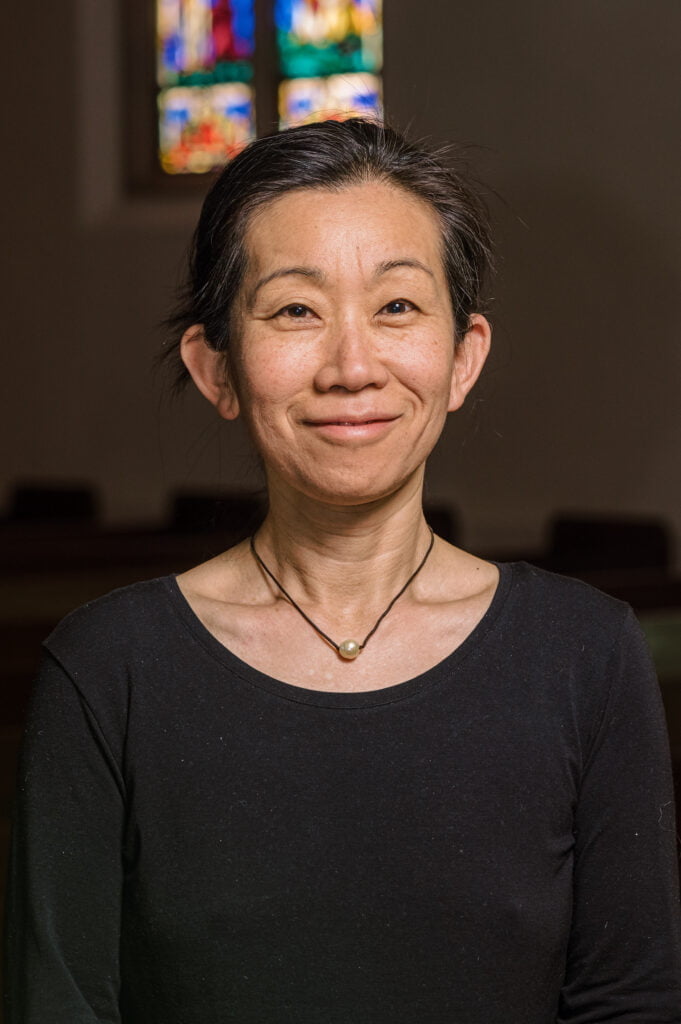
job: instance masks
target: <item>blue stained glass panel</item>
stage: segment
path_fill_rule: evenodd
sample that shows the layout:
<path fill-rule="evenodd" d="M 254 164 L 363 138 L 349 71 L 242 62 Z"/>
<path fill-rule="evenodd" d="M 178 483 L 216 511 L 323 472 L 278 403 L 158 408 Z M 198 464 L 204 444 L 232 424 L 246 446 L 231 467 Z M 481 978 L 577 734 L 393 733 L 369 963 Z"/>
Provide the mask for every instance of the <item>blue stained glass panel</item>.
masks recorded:
<path fill-rule="evenodd" d="M 279 99 L 280 128 L 284 128 L 297 124 L 308 123 L 325 119 L 343 119 L 354 116 L 370 117 L 380 119 L 382 115 L 381 79 L 371 74 L 358 73 L 352 74 L 310 78 L 297 78 L 284 81 L 280 84 Z"/>

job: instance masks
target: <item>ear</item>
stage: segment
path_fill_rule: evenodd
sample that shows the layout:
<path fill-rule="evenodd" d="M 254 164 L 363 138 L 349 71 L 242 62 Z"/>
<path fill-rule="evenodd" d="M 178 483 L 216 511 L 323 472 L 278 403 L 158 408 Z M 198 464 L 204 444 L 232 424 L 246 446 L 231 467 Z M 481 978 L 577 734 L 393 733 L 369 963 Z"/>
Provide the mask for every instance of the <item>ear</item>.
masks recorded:
<path fill-rule="evenodd" d="M 229 378 L 224 353 L 217 352 L 206 343 L 203 325 L 194 325 L 187 330 L 181 339 L 180 354 L 184 364 L 198 389 L 216 408 L 220 416 L 228 420 L 235 419 L 239 414 L 239 403 L 236 391 Z"/>
<path fill-rule="evenodd" d="M 455 347 L 450 396 L 448 411 L 456 411 L 462 406 L 467 395 L 477 380 L 484 365 L 490 349 L 492 329 L 487 319 L 480 314 L 472 314 L 469 321 L 469 327 L 463 339 L 457 343 Z"/>

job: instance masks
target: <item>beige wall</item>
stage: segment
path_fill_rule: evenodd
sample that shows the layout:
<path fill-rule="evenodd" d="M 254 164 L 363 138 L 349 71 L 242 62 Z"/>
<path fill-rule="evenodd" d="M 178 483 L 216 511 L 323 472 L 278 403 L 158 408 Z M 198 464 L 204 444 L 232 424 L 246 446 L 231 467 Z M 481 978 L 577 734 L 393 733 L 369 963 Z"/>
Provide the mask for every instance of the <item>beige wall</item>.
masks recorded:
<path fill-rule="evenodd" d="M 431 465 L 429 494 L 460 506 L 470 546 L 518 549 L 539 542 L 546 517 L 556 508 L 654 513 L 666 517 L 681 537 L 681 314 L 677 297 L 681 267 L 681 4 L 676 0 L 528 0 L 388 1 L 386 91 L 393 118 L 418 133 L 470 143 L 480 174 L 504 197 L 493 202 L 502 242 L 501 275 L 496 289 L 495 358 L 468 410 L 453 423 Z M 4 495 L 16 477 L 85 478 L 98 483 L 109 521 L 151 520 L 161 514 L 170 487 L 249 483 L 251 460 L 237 432 L 224 428 L 194 399 L 174 409 L 161 400 L 151 363 L 159 340 L 154 325 L 167 308 L 196 209 L 191 202 L 175 207 L 131 202 L 120 195 L 117 0 L 47 4 L 38 18 L 30 5 L 14 5 L 6 72 L 15 94 L 9 127 L 12 154 L 2 167 L 10 257 L 3 275 L 5 320 L 0 478 Z"/>

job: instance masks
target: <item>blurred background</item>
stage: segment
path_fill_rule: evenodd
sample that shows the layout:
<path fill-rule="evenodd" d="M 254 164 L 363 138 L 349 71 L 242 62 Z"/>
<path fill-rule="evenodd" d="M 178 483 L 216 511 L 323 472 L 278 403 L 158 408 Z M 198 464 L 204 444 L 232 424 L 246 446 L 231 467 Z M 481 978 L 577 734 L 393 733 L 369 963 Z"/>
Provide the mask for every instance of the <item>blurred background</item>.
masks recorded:
<path fill-rule="evenodd" d="M 186 568 L 246 533 L 263 509 L 257 466 L 239 427 L 223 423 L 193 394 L 175 401 L 154 363 L 162 340 L 157 324 L 169 310 L 212 165 L 254 132 L 315 115 L 315 103 L 340 112 L 384 107 L 393 124 L 436 143 L 455 141 L 487 188 L 499 240 L 499 274 L 493 294 L 494 355 L 466 409 L 452 419 L 429 468 L 427 500 L 432 523 L 445 535 L 481 555 L 530 560 L 589 580 L 634 604 L 648 633 L 661 677 L 677 771 L 681 763 L 681 378 L 681 4 L 676 0 L 515 0 L 390 0 L 353 3 L 203 0 L 63 0 L 61 4 L 12 5 L 6 15 L 4 160 L 3 363 L 0 442 L 0 552 L 4 566 L 0 596 L 0 742 L 1 816 L 6 837 L 16 746 L 41 639 L 70 607 L 131 580 Z M 200 16 L 212 18 L 208 43 Z"/>

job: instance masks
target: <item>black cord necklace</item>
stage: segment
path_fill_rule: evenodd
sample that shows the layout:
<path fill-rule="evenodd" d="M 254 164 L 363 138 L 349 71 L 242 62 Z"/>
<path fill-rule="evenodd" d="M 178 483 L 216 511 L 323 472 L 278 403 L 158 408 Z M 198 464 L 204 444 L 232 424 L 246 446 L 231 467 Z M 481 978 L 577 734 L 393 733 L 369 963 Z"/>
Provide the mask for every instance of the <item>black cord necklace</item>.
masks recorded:
<path fill-rule="evenodd" d="M 432 550 L 434 543 L 434 531 L 429 527 L 430 533 L 430 542 L 427 550 L 419 565 L 396 595 L 392 599 L 361 643 L 352 639 L 347 639 L 338 644 L 315 624 L 291 596 L 263 561 L 255 547 L 255 538 L 253 534 L 250 538 L 250 548 L 256 561 L 262 569 L 270 578 L 289 602 L 317 633 L 323 639 L 345 660 L 354 660 L 363 649 L 397 601 L 404 593 L 424 566 Z"/>

